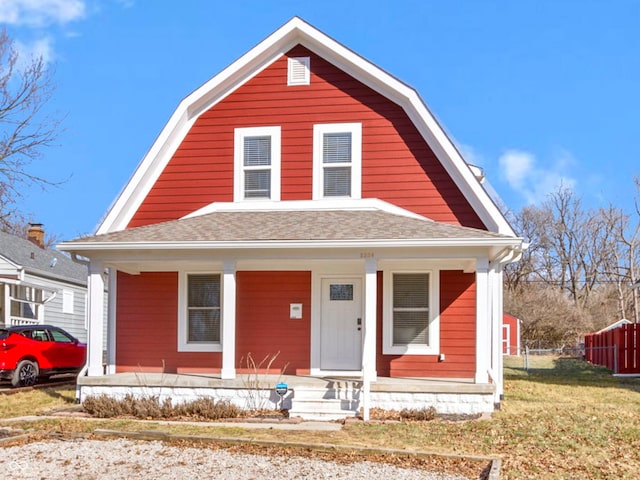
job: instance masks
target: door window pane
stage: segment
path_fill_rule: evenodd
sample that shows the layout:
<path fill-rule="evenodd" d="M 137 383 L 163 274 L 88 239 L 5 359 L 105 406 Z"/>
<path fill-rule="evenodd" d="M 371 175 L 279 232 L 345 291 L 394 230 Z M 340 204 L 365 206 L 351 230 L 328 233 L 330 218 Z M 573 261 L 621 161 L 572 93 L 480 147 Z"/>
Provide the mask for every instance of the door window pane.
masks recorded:
<path fill-rule="evenodd" d="M 353 284 L 330 284 L 330 301 L 353 301 Z"/>

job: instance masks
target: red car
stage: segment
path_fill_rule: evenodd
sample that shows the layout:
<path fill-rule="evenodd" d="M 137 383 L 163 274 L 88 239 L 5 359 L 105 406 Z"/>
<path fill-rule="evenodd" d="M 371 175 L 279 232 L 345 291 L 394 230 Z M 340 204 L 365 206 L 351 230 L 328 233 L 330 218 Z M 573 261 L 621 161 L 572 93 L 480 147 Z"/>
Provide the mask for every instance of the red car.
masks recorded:
<path fill-rule="evenodd" d="M 27 386 L 35 384 L 39 378 L 43 379 L 55 374 L 70 373 L 77 373 L 84 367 L 86 356 L 86 346 L 61 328 L 48 325 L 30 325 L 26 326 L 14 326 L 0 329 L 0 379 L 10 380 L 13 386 Z"/>

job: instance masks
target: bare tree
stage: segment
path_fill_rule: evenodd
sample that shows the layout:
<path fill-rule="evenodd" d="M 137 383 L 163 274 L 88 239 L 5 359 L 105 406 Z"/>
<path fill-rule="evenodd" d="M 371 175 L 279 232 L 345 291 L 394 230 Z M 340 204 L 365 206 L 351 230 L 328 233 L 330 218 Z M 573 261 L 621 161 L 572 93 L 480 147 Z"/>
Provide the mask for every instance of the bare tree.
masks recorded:
<path fill-rule="evenodd" d="M 633 315 L 634 322 L 638 323 L 638 308 L 637 293 L 630 288 L 636 275 L 636 268 L 640 238 L 640 222 L 632 227 L 631 222 L 632 217 L 616 207 L 610 206 L 607 210 L 603 210 L 603 216 L 613 229 L 614 241 L 608 250 L 609 256 L 606 262 L 606 267 L 603 271 L 609 281 L 615 285 L 619 318 L 628 318 L 629 314 Z M 640 219 L 640 210 L 636 204 L 637 215 Z"/>
<path fill-rule="evenodd" d="M 547 283 L 546 279 L 550 278 L 549 272 L 545 272 L 546 257 L 548 256 L 549 242 L 545 225 L 549 225 L 552 220 L 552 214 L 548 209 L 544 209 L 533 206 L 525 206 L 519 213 L 512 218 L 513 229 L 530 245 L 523 252 L 519 261 L 507 265 L 505 269 L 505 286 L 509 292 L 519 293 L 531 283 L 536 282 Z"/>
<path fill-rule="evenodd" d="M 523 336 L 530 344 L 548 345 L 574 341 L 582 334 L 607 325 L 626 311 L 629 297 L 628 288 L 624 284 L 630 276 L 628 256 L 629 246 L 637 240 L 623 236 L 629 231 L 619 222 L 629 220 L 620 209 L 598 210 L 584 210 L 579 199 L 570 189 L 562 187 L 550 194 L 542 206 L 530 206 L 523 208 L 513 221 L 516 231 L 531 244 L 519 262 L 505 268 L 505 306 L 512 308 L 511 312 L 523 319 Z M 620 282 L 619 295 L 615 295 L 614 280 Z"/>
<path fill-rule="evenodd" d="M 29 171 L 30 163 L 42 155 L 42 149 L 52 145 L 59 133 L 60 119 L 51 117 L 45 113 L 44 108 L 51 98 L 54 89 L 50 72 L 41 56 L 26 62 L 20 58 L 13 42 L 4 29 L 0 33 L 0 229 L 14 222 L 10 217 L 16 213 L 16 206 L 23 194 L 24 188 L 34 184 L 44 188 L 55 183 Z"/>

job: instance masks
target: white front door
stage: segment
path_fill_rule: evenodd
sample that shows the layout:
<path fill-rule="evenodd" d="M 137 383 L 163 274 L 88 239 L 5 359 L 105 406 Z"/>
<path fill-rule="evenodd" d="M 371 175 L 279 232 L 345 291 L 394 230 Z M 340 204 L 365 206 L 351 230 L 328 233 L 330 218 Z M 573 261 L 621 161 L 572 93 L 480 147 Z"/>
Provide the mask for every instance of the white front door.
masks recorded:
<path fill-rule="evenodd" d="M 323 278 L 322 283 L 321 324 L 320 369 L 327 370 L 360 371 L 362 367 L 362 330 L 363 326 L 362 309 L 362 281 L 358 278 Z"/>

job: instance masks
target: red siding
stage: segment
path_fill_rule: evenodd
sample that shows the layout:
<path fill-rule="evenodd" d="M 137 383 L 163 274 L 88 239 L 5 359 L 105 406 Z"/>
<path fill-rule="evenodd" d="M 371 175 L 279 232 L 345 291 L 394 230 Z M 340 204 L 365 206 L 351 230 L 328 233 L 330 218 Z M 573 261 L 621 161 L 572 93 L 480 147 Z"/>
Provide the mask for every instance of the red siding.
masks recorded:
<path fill-rule="evenodd" d="M 219 372 L 221 367 L 221 353 L 177 352 L 177 320 L 178 276 L 176 272 L 144 273 L 137 275 L 129 275 L 118 271 L 116 354 L 116 371 L 121 372 L 129 371 L 138 372 Z"/>
<path fill-rule="evenodd" d="M 382 322 L 378 321 L 378 354 L 377 367 L 379 375 L 395 377 L 429 377 L 472 378 L 475 373 L 475 344 L 476 316 L 475 275 L 456 271 L 440 271 L 440 352 L 445 354 L 445 362 L 439 362 L 436 355 L 382 355 Z M 382 278 L 379 273 L 378 282 L 378 294 L 380 299 L 382 294 Z M 382 306 L 378 306 L 378 317 L 382 319 Z"/>
<path fill-rule="evenodd" d="M 236 365 L 239 373 L 247 371 L 247 357 L 249 353 L 257 365 L 266 358 L 262 366 L 265 370 L 273 355 L 280 352 L 276 359 L 271 365 L 272 373 L 279 373 L 286 367 L 285 374 L 309 374 L 310 360 L 311 272 L 237 272 L 237 283 Z M 301 303 L 303 307 L 303 319 L 290 319 L 290 303 Z"/>
<path fill-rule="evenodd" d="M 303 200 L 312 198 L 312 166 L 313 124 L 322 123 L 363 122 L 363 197 L 379 198 L 439 221 L 484 229 L 483 224 L 417 131 L 403 109 L 301 46 L 297 46 L 198 118 L 131 221 L 129 227 L 176 219 L 212 202 L 233 201 L 233 166 L 234 128 L 239 127 L 280 125 L 282 134 L 282 167 L 281 180 L 282 200 Z M 287 86 L 287 56 L 311 56 L 311 84 L 307 86 Z"/>

